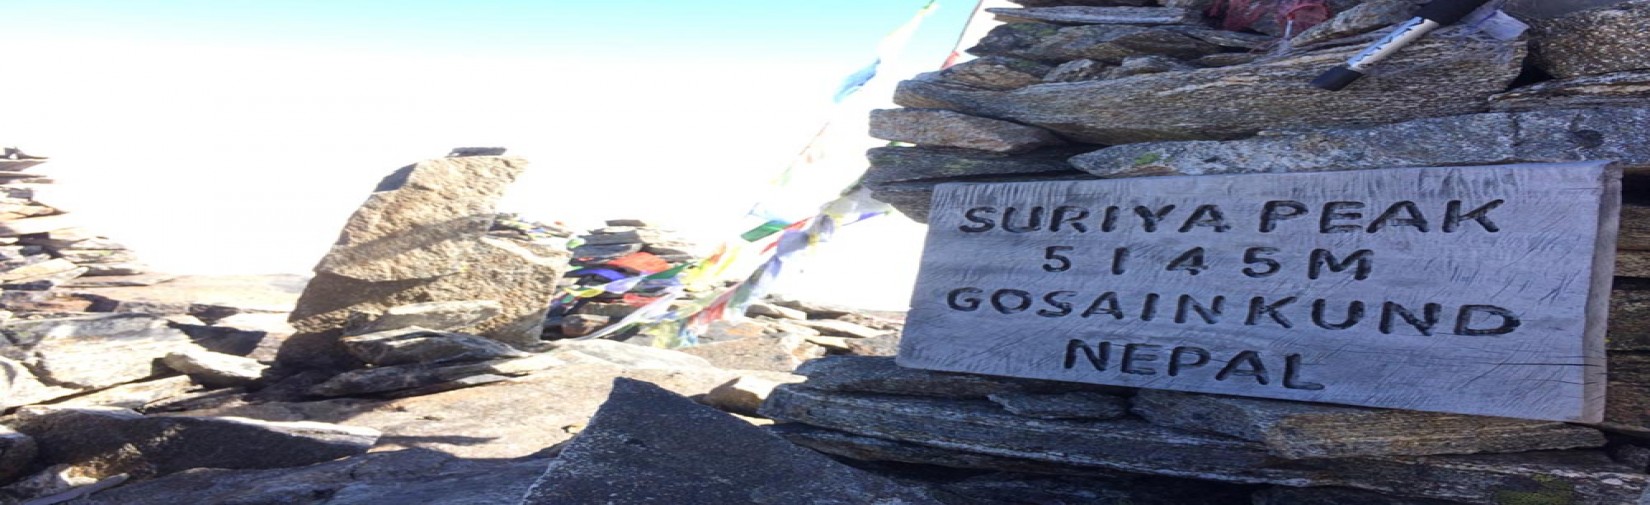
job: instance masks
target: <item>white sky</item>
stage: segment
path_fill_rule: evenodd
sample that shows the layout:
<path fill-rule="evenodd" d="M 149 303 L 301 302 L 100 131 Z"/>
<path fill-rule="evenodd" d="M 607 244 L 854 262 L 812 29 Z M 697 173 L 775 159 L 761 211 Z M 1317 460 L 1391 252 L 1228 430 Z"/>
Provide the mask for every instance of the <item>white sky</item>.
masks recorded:
<path fill-rule="evenodd" d="M 545 58 L 406 55 L 290 47 L 214 47 L 158 41 L 76 39 L 35 44 L 10 42 L 0 82 L 0 142 L 55 158 L 41 169 L 60 180 L 47 200 L 80 215 L 89 227 L 127 244 L 160 270 L 181 273 L 307 273 L 326 250 L 344 221 L 383 174 L 458 146 L 504 146 L 533 163 L 502 205 L 531 219 L 588 224 L 612 217 L 659 220 L 705 243 L 733 237 L 752 223 L 741 215 L 832 111 L 827 98 L 848 69 L 765 61 L 759 66 L 736 58 L 650 61 L 581 60 L 566 55 Z M 897 216 L 854 225 L 826 246 L 806 274 L 787 280 L 786 290 L 804 297 L 874 308 L 905 308 L 925 229 Z M 855 144 L 832 152 L 850 175 L 864 167 L 863 114 L 872 101 L 886 101 L 897 78 L 912 75 L 914 70 L 892 69 L 841 112 Z M 822 204 L 839 186 L 816 188 Z"/>

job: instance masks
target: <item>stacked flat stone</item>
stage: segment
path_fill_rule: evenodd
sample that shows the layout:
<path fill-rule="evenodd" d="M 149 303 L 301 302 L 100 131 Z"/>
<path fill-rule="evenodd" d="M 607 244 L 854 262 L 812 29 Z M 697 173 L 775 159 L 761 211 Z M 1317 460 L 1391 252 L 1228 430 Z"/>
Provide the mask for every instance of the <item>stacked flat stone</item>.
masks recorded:
<path fill-rule="evenodd" d="M 577 269 L 590 268 L 605 268 L 609 263 L 644 253 L 673 266 L 697 262 L 707 254 L 705 248 L 679 237 L 674 232 L 640 219 L 613 219 L 604 221 L 605 227 L 590 230 L 579 238 L 579 245 L 572 249 L 574 271 L 561 284 L 560 289 L 597 287 L 612 280 L 604 277 L 580 275 Z M 592 299 L 580 300 L 566 314 L 553 314 L 546 328 L 546 338 L 553 339 L 584 336 L 597 331 L 639 309 L 641 301 L 659 295 L 645 282 L 632 290 L 632 300 L 627 303 L 623 298 L 627 293 L 612 293 Z"/>
<path fill-rule="evenodd" d="M 0 305 L 14 316 L 31 317 L 83 304 L 65 301 L 63 296 L 50 290 L 72 284 L 88 286 L 142 284 L 148 281 L 121 281 L 118 277 L 142 275 L 147 269 L 126 246 L 78 226 L 74 217 L 68 212 L 38 200 L 38 194 L 55 181 L 47 175 L 24 171 L 47 162 L 44 158 L 15 156 L 0 159 L 0 291 Z"/>
<path fill-rule="evenodd" d="M 872 112 L 872 135 L 913 145 L 873 148 L 865 180 L 876 196 L 925 223 L 932 189 L 938 183 L 1295 172 L 1615 159 L 1626 173 L 1618 259 L 1608 334 L 1609 378 L 1605 423 L 1587 427 L 1155 392 L 1123 392 L 1132 414 L 1114 420 L 1032 420 L 995 395 L 944 392 L 981 381 L 1024 386 L 1023 382 L 937 373 L 921 390 L 829 386 L 858 374 L 820 367 L 806 385 L 783 387 L 765 410 L 776 419 L 797 422 L 792 439 L 834 454 L 854 458 L 1060 474 L 1122 472 L 1192 479 L 1230 491 L 1233 484 L 1274 484 L 1254 497 L 1258 503 L 1634 503 L 1645 487 L 1650 441 L 1650 43 L 1650 1 L 1558 3 L 1514 2 L 1513 14 L 1532 27 L 1519 39 L 1497 39 L 1468 26 L 1448 27 L 1404 49 L 1363 80 L 1340 92 L 1321 91 L 1307 83 L 1382 35 L 1421 3 L 1407 0 L 1331 1 L 1331 20 L 1293 36 L 1287 45 L 1263 18 L 1250 34 L 1215 30 L 1196 20 L 1209 1 L 1014 0 L 1025 8 L 992 10 L 1005 22 L 968 51 L 980 58 L 901 83 L 894 101 L 905 108 Z M 1116 399 L 1094 404 L 1093 412 L 1116 412 Z M 945 424 L 967 417 L 968 427 Z"/>

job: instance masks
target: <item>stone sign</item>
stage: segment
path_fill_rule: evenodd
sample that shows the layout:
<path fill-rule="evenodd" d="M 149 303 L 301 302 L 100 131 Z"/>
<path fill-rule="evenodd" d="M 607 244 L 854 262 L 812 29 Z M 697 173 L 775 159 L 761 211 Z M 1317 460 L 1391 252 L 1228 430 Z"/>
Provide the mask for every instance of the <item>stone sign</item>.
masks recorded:
<path fill-rule="evenodd" d="M 1599 422 L 1604 402 L 1604 332 L 1618 217 L 1620 173 L 1601 162 L 1285 174 L 1142 178 L 1121 180 L 941 185 L 934 195 L 927 245 L 897 363 L 915 368 L 1381 407 L 1577 422 Z"/>

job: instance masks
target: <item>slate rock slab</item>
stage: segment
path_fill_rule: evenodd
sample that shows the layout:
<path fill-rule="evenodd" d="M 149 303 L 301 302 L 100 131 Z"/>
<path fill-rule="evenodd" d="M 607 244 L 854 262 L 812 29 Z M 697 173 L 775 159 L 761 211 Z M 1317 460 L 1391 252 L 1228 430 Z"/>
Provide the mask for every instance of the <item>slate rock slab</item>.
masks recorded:
<path fill-rule="evenodd" d="M 1076 392 L 1043 394 L 1029 393 L 1003 393 L 988 395 L 989 399 L 1015 415 L 1043 419 L 1116 419 L 1128 415 L 1130 406 L 1129 399 L 1121 396 L 1097 392 L 1082 391 Z"/>
<path fill-rule="evenodd" d="M 142 482 L 132 483 L 93 495 L 75 503 L 90 505 L 165 505 L 218 503 L 363 505 L 429 503 L 448 505 L 491 505 L 515 503 L 542 471 L 546 461 L 542 458 L 488 459 L 463 459 L 431 450 L 413 449 L 367 454 L 342 460 L 291 468 L 242 470 L 194 469 Z"/>
<path fill-rule="evenodd" d="M 102 388 L 153 377 L 166 369 L 158 365 L 158 360 L 171 352 L 192 347 L 192 341 L 188 335 L 169 326 L 167 320 L 143 314 L 112 314 L 107 315 L 37 320 L 19 320 L 0 324 L 0 330 L 18 346 L 15 351 L 23 354 L 12 359 L 23 358 L 38 379 L 50 385 L 85 390 Z"/>
<path fill-rule="evenodd" d="M 1650 34 L 1645 28 L 1650 22 L 1650 1 L 1635 0 L 1572 13 L 1552 19 L 1539 21 L 1533 24 L 1533 60 L 1536 66 L 1556 77 L 1563 78 L 1650 68 Z"/>
<path fill-rule="evenodd" d="M 1253 63 L 1185 72 L 1139 75 L 1122 79 L 1034 85 L 1011 91 L 992 91 L 922 80 L 906 80 L 896 88 L 895 103 L 911 108 L 938 108 L 1044 127 L 1078 141 L 1106 145 L 1173 140 L 1227 140 L 1251 135 L 1269 126 L 1326 127 L 1378 124 L 1483 111 L 1489 96 L 1503 91 L 1520 71 L 1525 49 L 1523 43 L 1451 36 L 1450 29 L 1411 45 L 1383 65 L 1384 74 L 1370 76 L 1337 93 L 1319 90 L 1308 83 L 1321 72 L 1347 59 L 1362 47 L 1337 47 L 1263 60 Z M 1066 60 L 1082 58 L 1118 62 L 1125 53 L 1108 60 L 1080 53 L 1058 55 Z"/>
<path fill-rule="evenodd" d="M 939 504 L 928 492 L 837 463 L 826 456 L 803 449 L 747 423 L 647 383 L 621 378 L 614 381 L 613 392 L 585 429 L 571 441 L 524 498 L 521 505 L 541 505 L 575 503 L 872 504 Z"/>
<path fill-rule="evenodd" d="M 1642 106 L 1650 100 L 1650 70 L 1630 71 L 1586 76 L 1542 82 L 1518 88 L 1490 97 L 1492 110 L 1505 111 L 1519 111 L 1544 109 Z"/>
<path fill-rule="evenodd" d="M 495 204 L 508 186 L 526 168 L 526 161 L 521 158 L 483 156 L 433 159 L 399 169 L 382 180 L 371 195 L 347 222 L 337 242 L 316 268 L 316 272 L 375 282 L 428 279 L 458 273 L 476 245 L 474 237 L 487 231 L 495 217 Z"/>
<path fill-rule="evenodd" d="M 1423 119 L 1370 127 L 1326 129 L 1285 133 L 1228 141 L 1148 142 L 1110 147 L 1072 157 L 1069 162 L 1080 170 L 1102 177 L 1308 172 L 1431 166 L 1453 166 L 1532 162 L 1558 162 L 1605 159 L 1619 160 L 1625 171 L 1650 170 L 1650 143 L 1642 131 L 1650 131 L 1650 107 L 1614 107 L 1595 109 L 1540 110 L 1524 112 L 1473 114 Z"/>
<path fill-rule="evenodd" d="M 29 407 L 19 411 L 11 427 L 34 438 L 39 446 L 39 460 L 45 464 L 69 464 L 84 469 L 86 474 L 98 478 L 124 473 L 139 478 L 170 474 L 193 468 L 275 468 L 307 465 L 363 453 L 380 438 L 378 430 L 312 422 L 276 423 L 236 418 L 178 417 L 146 417 L 126 409 Z"/>
<path fill-rule="evenodd" d="M 345 372 L 309 389 L 310 394 L 330 397 L 372 394 L 430 386 L 478 375 L 494 375 L 517 376 L 561 365 L 565 362 L 548 355 L 535 355 L 529 357 L 454 364 L 448 363 L 419 363 L 369 368 Z"/>
<path fill-rule="evenodd" d="M 1005 153 L 1027 152 L 1043 147 L 1061 145 L 1065 143 L 1047 130 L 994 119 L 977 117 L 946 110 L 900 109 L 872 110 L 870 117 L 870 135 L 875 138 L 928 146 L 953 147 Z"/>
<path fill-rule="evenodd" d="M 422 363 L 439 363 L 462 362 L 525 357 L 529 354 L 496 341 L 469 334 L 431 330 L 415 326 L 344 337 L 340 341 L 349 352 L 364 362 L 377 366 L 389 366 Z"/>
<path fill-rule="evenodd" d="M 1133 400 L 1133 412 L 1154 424 L 1196 431 L 1221 434 L 1263 443 L 1273 455 L 1290 459 L 1333 458 L 1372 456 L 1495 453 L 1601 447 L 1605 442 L 1603 434 L 1596 429 L 1561 423 L 1383 409 L 1373 409 L 1142 389 Z"/>
<path fill-rule="evenodd" d="M 497 316 L 505 308 L 496 300 L 451 300 L 420 303 L 391 307 L 369 324 L 362 333 L 416 327 L 436 331 L 453 331 L 462 330 Z"/>
<path fill-rule="evenodd" d="M 1221 46 L 1190 35 L 1177 27 L 1149 27 L 1125 25 L 1091 25 L 1062 27 L 1057 25 L 1040 23 L 1016 23 L 998 26 L 981 39 L 978 45 L 969 49 L 969 53 L 981 56 L 1008 56 L 1037 61 L 1052 65 L 1080 59 L 1088 59 L 1114 66 L 1130 56 L 1157 55 L 1186 60 L 1220 52 Z M 901 105 L 920 107 L 897 101 Z"/>
<path fill-rule="evenodd" d="M 835 435 L 788 438 L 829 453 L 861 459 L 912 462 L 967 468 L 1063 474 L 1116 471 L 1229 482 L 1349 487 L 1399 496 L 1481 504 L 1535 503 L 1604 504 L 1635 503 L 1650 484 L 1650 476 L 1611 460 L 1601 451 L 1546 451 L 1522 453 L 1407 457 L 1361 457 L 1287 461 L 1270 456 L 1261 444 L 1219 435 L 1207 435 L 1156 426 L 1133 419 L 1099 421 L 1035 420 L 1009 414 L 982 400 L 925 398 L 819 391 L 801 384 L 778 386 L 761 411 L 770 418 L 834 430 Z"/>
<path fill-rule="evenodd" d="M 234 355 L 213 352 L 198 348 L 171 352 L 162 358 L 162 362 L 168 367 L 188 375 L 204 385 L 223 387 L 245 385 L 260 380 L 269 367 L 253 359 Z"/>
<path fill-rule="evenodd" d="M 941 71 L 938 76 L 942 79 L 984 89 L 1003 90 L 1015 89 L 1042 82 L 1044 76 L 1053 68 L 1048 65 L 1025 59 L 1001 56 L 986 56 L 954 65 Z"/>
<path fill-rule="evenodd" d="M 807 362 L 797 369 L 795 373 L 809 377 L 804 387 L 826 391 L 893 394 L 934 397 L 983 399 L 992 395 L 1027 393 L 1054 393 L 1078 391 L 1117 391 L 1107 387 L 1072 383 L 923 370 L 897 366 L 893 357 L 853 356 L 829 356 Z"/>

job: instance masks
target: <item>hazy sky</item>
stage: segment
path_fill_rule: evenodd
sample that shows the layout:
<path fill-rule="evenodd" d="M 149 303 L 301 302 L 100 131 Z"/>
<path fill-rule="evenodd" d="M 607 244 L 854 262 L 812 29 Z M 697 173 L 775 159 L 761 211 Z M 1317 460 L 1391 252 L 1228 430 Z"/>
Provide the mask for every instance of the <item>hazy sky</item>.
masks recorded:
<path fill-rule="evenodd" d="M 327 249 L 344 220 L 386 172 L 459 146 L 506 146 L 533 163 L 503 204 L 533 219 L 581 224 L 607 218 L 637 217 L 661 220 L 705 240 L 738 234 L 744 211 L 834 110 L 847 132 L 863 132 L 863 109 L 886 100 L 895 81 L 942 63 L 975 2 L 944 0 L 893 68 L 845 108 L 832 109 L 829 98 L 844 77 L 870 62 L 879 39 L 911 17 L 927 0 L 747 1 L 433 1 L 285 0 L 281 1 L 11 0 L 0 10 L 7 27 L 1 31 L 0 143 L 55 157 L 45 168 L 62 182 L 52 200 L 82 216 L 90 227 L 127 243 L 164 271 L 214 273 L 306 272 Z M 837 290 L 873 291 L 867 305 L 903 305 L 923 230 L 895 217 L 844 230 L 814 273 Z M 835 151 L 836 171 L 864 168 L 859 145 Z"/>

